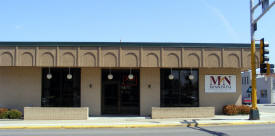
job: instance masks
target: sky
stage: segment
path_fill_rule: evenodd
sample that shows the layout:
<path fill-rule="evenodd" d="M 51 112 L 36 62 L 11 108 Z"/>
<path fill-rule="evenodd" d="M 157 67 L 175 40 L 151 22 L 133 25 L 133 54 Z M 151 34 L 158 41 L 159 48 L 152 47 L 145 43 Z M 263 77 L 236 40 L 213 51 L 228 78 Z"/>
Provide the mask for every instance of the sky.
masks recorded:
<path fill-rule="evenodd" d="M 249 0 L 0 0 L 0 41 L 66 41 L 113 42 L 148 42 L 183 42 L 206 43 L 250 43 L 250 23 Z M 258 29 L 255 34 L 256 39 L 265 38 L 269 45 L 271 63 L 275 64 L 275 5 L 258 23 Z M 255 18 L 262 12 L 260 6 L 255 13 Z M 258 0 L 253 1 L 258 2 Z"/>

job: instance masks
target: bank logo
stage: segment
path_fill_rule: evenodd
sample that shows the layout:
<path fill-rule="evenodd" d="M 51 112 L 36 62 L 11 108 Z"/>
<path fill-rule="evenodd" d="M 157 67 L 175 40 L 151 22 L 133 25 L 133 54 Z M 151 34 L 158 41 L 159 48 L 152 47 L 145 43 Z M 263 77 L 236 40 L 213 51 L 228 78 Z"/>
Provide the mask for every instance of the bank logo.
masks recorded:
<path fill-rule="evenodd" d="M 236 76 L 234 75 L 205 75 L 205 91 L 209 93 L 213 93 L 217 92 L 222 93 L 236 92 Z"/>
<path fill-rule="evenodd" d="M 231 88 L 231 76 L 210 76 L 210 88 Z"/>

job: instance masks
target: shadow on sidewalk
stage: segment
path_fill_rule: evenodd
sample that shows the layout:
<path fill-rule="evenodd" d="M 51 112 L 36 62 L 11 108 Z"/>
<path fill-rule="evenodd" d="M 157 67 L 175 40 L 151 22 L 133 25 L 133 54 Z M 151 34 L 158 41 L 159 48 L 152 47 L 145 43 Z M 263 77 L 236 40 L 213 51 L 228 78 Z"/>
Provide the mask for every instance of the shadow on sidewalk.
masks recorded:
<path fill-rule="evenodd" d="M 213 120 L 228 120 L 226 121 L 231 120 L 249 120 L 247 119 L 210 119 Z"/>
<path fill-rule="evenodd" d="M 185 121 L 180 123 L 186 123 L 188 128 L 204 132 L 208 133 L 215 136 L 230 136 L 228 134 L 221 132 L 213 131 L 200 127 L 198 127 L 198 124 L 196 120 L 192 120 L 192 122 L 190 122 L 186 120 L 183 120 Z M 194 123 L 194 127 L 191 126 L 192 123 Z"/>

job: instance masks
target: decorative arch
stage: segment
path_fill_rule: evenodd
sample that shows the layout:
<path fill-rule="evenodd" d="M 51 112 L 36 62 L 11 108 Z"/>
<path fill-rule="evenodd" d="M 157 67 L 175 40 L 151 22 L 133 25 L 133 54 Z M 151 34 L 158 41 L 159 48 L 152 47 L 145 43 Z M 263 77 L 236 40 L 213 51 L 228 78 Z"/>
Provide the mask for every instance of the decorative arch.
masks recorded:
<path fill-rule="evenodd" d="M 61 61 L 62 62 L 62 66 L 75 66 L 75 56 L 70 52 L 67 52 L 63 53 Z"/>
<path fill-rule="evenodd" d="M 85 53 L 82 57 L 81 60 L 82 63 L 80 64 L 83 66 L 95 67 L 96 65 L 96 58 L 94 54 L 90 52 Z"/>
<path fill-rule="evenodd" d="M 240 60 L 238 55 L 234 53 L 232 53 L 228 55 L 228 62 L 227 67 L 232 67 L 236 68 L 240 67 Z"/>
<path fill-rule="evenodd" d="M 159 60 L 158 56 L 154 53 L 150 52 L 152 53 L 148 53 L 146 56 L 146 60 L 145 60 L 148 67 L 159 67 Z"/>
<path fill-rule="evenodd" d="M 220 67 L 220 59 L 218 55 L 214 53 L 210 54 L 209 54 L 206 60 L 208 68 L 209 67 Z"/>
<path fill-rule="evenodd" d="M 0 65 L 3 66 L 13 66 L 14 61 L 13 60 L 13 55 L 9 52 L 3 52 L 1 55 L 0 61 Z"/>
<path fill-rule="evenodd" d="M 251 54 L 248 54 L 247 59 L 248 57 L 246 67 L 251 67 Z M 260 64 L 259 59 L 259 57 L 255 55 L 255 61 L 256 67 L 257 69 L 260 65 L 259 62 Z"/>
<path fill-rule="evenodd" d="M 117 67 L 117 58 L 115 54 L 111 52 L 109 52 L 105 54 L 103 58 L 103 65 L 106 67 Z"/>
<path fill-rule="evenodd" d="M 255 60 L 256 68 L 259 68 L 260 67 L 260 63 L 259 58 L 258 56 L 255 56 Z"/>
<path fill-rule="evenodd" d="M 177 54 L 173 53 L 169 53 L 167 56 L 167 58 L 166 63 L 168 67 L 180 67 L 179 58 L 179 56 Z"/>
<path fill-rule="evenodd" d="M 28 52 L 24 52 L 23 55 L 22 53 L 20 58 L 22 59 L 20 60 L 21 66 L 34 66 L 33 60 L 33 56 L 32 53 Z"/>
<path fill-rule="evenodd" d="M 138 59 L 136 54 L 131 52 L 132 53 L 127 53 L 125 56 L 125 62 L 124 60 L 125 64 L 124 62 L 125 66 L 132 67 L 138 67 Z"/>
<path fill-rule="evenodd" d="M 43 66 L 54 66 L 54 55 L 50 52 L 46 52 L 42 54 L 40 58 L 40 65 Z"/>
<path fill-rule="evenodd" d="M 189 65 L 187 66 L 192 67 L 200 67 L 200 58 L 196 53 L 193 53 L 189 54 L 186 60 L 186 62 L 187 60 Z"/>

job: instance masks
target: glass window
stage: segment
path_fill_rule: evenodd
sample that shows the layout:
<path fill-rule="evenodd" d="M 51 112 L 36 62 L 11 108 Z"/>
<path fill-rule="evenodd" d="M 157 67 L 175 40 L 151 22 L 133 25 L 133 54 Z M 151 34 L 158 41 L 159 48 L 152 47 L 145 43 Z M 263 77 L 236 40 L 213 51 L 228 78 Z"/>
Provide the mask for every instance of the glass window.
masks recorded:
<path fill-rule="evenodd" d="M 242 84 L 244 85 L 249 84 L 249 78 L 247 77 L 242 77 Z"/>
<path fill-rule="evenodd" d="M 69 73 L 69 69 L 67 68 L 51 68 L 50 71 L 51 75 L 52 73 L 52 77 L 51 79 L 47 79 L 47 74 L 49 73 L 49 69 L 47 68 L 43 68 L 42 71 L 42 87 L 41 106 L 44 107 L 80 107 L 80 80 L 81 70 L 78 68 L 72 68 L 71 67 L 70 72 L 72 75 L 72 79 L 67 79 L 67 74 Z"/>
<path fill-rule="evenodd" d="M 161 106 L 164 107 L 196 107 L 199 105 L 198 100 L 199 102 L 198 95 L 198 70 L 196 69 L 192 69 L 192 74 L 194 77 L 193 81 L 189 79 L 189 75 L 191 74 L 191 69 L 172 69 L 172 73 L 174 77 L 175 78 L 171 80 L 168 78 L 171 73 L 171 69 L 161 69 Z"/>

